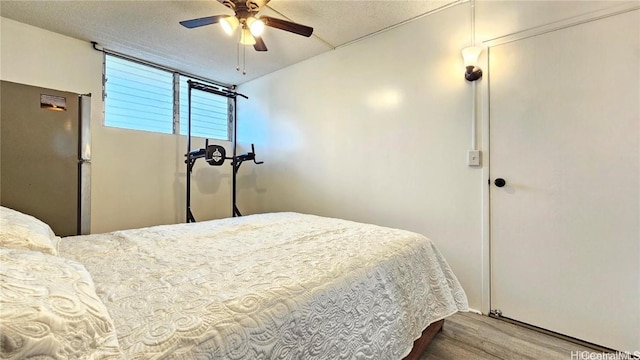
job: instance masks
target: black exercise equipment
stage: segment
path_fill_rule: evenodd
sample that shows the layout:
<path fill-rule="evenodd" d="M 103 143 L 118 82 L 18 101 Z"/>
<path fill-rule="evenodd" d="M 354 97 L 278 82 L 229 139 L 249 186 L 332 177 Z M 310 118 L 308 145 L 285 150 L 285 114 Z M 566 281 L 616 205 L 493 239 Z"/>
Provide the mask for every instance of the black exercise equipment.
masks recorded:
<path fill-rule="evenodd" d="M 236 176 L 241 164 L 245 161 L 252 161 L 256 164 L 261 164 L 264 162 L 255 160 L 255 151 L 253 143 L 251 146 L 251 152 L 247 152 L 246 154 L 236 155 L 236 118 L 237 114 L 236 107 L 236 97 L 239 96 L 249 99 L 245 95 L 232 91 L 221 91 L 220 89 L 190 80 L 188 82 L 188 122 L 187 151 L 185 163 L 187 164 L 186 199 L 186 220 L 188 223 L 196 221 L 191 210 L 191 173 L 197 159 L 204 158 L 207 163 L 212 166 L 219 166 L 223 164 L 226 159 L 230 160 L 233 167 L 232 178 L 232 217 L 242 216 L 236 205 Z M 226 149 L 220 145 L 209 145 L 209 139 L 205 139 L 205 147 L 195 150 L 191 150 L 191 89 L 195 89 L 227 97 L 233 100 L 232 109 L 230 108 L 229 112 L 232 117 L 232 125 L 233 129 L 232 146 L 233 154 L 229 157 L 226 156 Z"/>

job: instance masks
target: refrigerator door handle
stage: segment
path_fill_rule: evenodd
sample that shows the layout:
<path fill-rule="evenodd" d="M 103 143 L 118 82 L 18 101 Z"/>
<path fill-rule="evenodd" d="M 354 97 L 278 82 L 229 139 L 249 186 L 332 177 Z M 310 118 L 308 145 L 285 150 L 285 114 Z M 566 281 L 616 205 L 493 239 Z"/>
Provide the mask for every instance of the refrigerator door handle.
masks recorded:
<path fill-rule="evenodd" d="M 91 225 L 91 135 L 90 127 L 91 121 L 91 94 L 80 95 L 80 120 L 78 158 L 79 176 L 78 180 L 79 184 L 78 209 L 79 207 L 78 230 L 78 234 L 86 235 L 90 233 Z"/>

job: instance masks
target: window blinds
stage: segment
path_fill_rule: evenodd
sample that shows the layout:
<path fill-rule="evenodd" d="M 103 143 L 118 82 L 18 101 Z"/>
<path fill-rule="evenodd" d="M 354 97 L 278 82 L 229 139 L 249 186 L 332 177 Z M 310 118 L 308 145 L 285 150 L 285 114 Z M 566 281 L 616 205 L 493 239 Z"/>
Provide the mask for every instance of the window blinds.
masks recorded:
<path fill-rule="evenodd" d="M 229 140 L 229 133 L 228 99 L 224 96 L 214 94 L 202 91 L 196 89 L 192 89 L 191 98 L 191 106 L 192 136 L 225 140 Z M 180 76 L 180 133 L 186 136 L 188 129 L 188 86 L 187 81 L 190 80 L 200 81 L 184 76 Z"/>
<path fill-rule="evenodd" d="M 131 129 L 151 131 L 169 134 L 173 133 L 173 73 L 106 54 L 105 71 L 106 78 L 105 125 L 110 126 Z"/>

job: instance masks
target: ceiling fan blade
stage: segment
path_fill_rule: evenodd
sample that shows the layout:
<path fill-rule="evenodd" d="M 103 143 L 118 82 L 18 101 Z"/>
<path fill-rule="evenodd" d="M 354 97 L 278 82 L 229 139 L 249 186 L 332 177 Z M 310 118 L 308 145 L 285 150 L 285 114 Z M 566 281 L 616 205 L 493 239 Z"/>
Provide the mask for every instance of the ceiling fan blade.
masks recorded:
<path fill-rule="evenodd" d="M 218 23 L 221 18 L 225 16 L 226 15 L 215 15 L 217 16 L 212 16 L 194 19 L 181 21 L 179 23 L 183 26 L 190 29 L 193 28 L 209 25 L 213 24 Z"/>
<path fill-rule="evenodd" d="M 308 26 L 303 25 L 280 19 L 275 18 L 267 16 L 260 16 L 260 20 L 262 20 L 266 26 L 275 28 L 294 33 L 300 35 L 308 37 L 313 33 L 313 28 Z"/>
<path fill-rule="evenodd" d="M 254 36 L 254 38 L 256 42 L 253 46 L 256 51 L 266 51 L 268 50 L 262 38 L 258 36 Z"/>

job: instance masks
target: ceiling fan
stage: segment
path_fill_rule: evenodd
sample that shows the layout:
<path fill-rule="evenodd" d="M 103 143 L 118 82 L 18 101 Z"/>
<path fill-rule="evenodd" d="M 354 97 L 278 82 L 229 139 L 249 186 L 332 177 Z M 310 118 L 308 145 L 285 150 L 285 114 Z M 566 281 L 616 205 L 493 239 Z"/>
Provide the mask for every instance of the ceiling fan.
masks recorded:
<path fill-rule="evenodd" d="M 236 28 L 240 27 L 240 44 L 247 45 L 252 45 L 256 51 L 266 51 L 268 50 L 261 36 L 265 26 L 271 27 L 307 37 L 310 37 L 314 28 L 285 20 L 263 15 L 258 17 L 257 14 L 270 0 L 216 0 L 235 12 L 235 16 L 225 15 L 218 15 L 182 21 L 179 23 L 186 28 L 194 28 L 213 24 L 220 23 L 226 33 L 232 35 Z"/>

